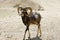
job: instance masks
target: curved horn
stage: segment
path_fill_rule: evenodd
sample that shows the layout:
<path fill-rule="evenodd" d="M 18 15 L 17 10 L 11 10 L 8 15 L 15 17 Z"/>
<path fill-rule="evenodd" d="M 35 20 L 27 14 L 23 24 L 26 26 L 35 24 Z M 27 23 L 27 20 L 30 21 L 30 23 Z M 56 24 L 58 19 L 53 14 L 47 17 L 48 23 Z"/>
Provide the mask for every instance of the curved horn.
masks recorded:
<path fill-rule="evenodd" d="M 23 8 L 22 7 L 18 7 L 17 10 L 19 14 L 19 10 Z"/>
<path fill-rule="evenodd" d="M 17 11 L 19 14 L 19 8 L 18 6 Z"/>
<path fill-rule="evenodd" d="M 27 7 L 25 8 L 30 10 L 30 14 L 29 15 L 33 14 L 32 13 L 32 8 L 31 7 Z"/>

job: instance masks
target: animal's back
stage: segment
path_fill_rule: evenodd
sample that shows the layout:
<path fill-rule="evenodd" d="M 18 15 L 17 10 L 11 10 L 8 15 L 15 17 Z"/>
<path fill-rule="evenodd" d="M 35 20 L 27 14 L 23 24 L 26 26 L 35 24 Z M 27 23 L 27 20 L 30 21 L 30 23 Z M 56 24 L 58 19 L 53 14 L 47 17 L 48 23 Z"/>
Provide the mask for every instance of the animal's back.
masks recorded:
<path fill-rule="evenodd" d="M 31 23 L 36 24 L 36 23 L 40 23 L 41 19 L 41 15 L 38 13 L 36 12 L 32 14 L 30 18 L 32 19 Z"/>

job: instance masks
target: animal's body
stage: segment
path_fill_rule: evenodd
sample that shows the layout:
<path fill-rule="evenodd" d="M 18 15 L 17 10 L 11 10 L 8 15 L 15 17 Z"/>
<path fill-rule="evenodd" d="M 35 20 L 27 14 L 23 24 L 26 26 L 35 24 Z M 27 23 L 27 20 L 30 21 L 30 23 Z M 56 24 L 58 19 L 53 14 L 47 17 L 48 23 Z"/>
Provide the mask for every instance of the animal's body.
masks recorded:
<path fill-rule="evenodd" d="M 32 16 L 22 16 L 22 20 L 25 25 L 27 25 L 28 23 L 28 25 L 32 24 L 36 24 L 36 25 L 40 23 L 41 19 L 41 18 L 40 14 L 35 13 L 35 14 L 30 15 Z"/>
<path fill-rule="evenodd" d="M 28 29 L 29 37 L 30 39 L 30 35 L 29 28 L 30 24 L 33 24 L 38 25 L 38 30 L 37 35 L 38 37 L 39 32 L 41 37 L 41 30 L 40 25 L 41 19 L 41 15 L 36 12 L 33 13 L 31 10 L 31 13 L 30 11 L 31 15 L 28 15 L 27 10 L 28 8 L 31 9 L 30 7 L 26 7 L 26 8 L 19 7 L 18 10 L 18 14 L 20 9 L 21 13 L 22 20 L 23 22 L 26 27 L 26 28 L 23 40 L 25 40 L 25 36 Z"/>

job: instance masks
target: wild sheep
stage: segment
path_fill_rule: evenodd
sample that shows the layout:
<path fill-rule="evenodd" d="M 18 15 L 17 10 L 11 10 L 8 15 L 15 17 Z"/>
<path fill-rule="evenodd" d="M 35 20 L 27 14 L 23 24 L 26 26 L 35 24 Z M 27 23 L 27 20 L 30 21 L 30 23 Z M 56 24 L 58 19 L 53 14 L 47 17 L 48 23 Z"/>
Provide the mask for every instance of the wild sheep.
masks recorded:
<path fill-rule="evenodd" d="M 28 7 L 22 8 L 23 7 L 18 7 L 17 10 L 18 10 L 18 14 L 21 15 L 23 23 L 25 23 L 23 24 L 27 27 L 26 28 L 23 40 L 25 40 L 25 37 L 27 30 L 29 34 L 29 37 L 27 38 L 30 38 L 30 34 L 29 29 L 30 24 L 34 24 L 38 25 L 37 37 L 40 32 L 40 37 L 42 34 L 40 25 L 41 19 L 41 15 L 36 12 L 35 11 L 35 15 L 34 13 L 33 15 L 32 8 Z M 30 14 L 32 15 L 28 15 L 27 10 L 30 10 Z M 21 10 L 21 14 L 20 13 Z"/>

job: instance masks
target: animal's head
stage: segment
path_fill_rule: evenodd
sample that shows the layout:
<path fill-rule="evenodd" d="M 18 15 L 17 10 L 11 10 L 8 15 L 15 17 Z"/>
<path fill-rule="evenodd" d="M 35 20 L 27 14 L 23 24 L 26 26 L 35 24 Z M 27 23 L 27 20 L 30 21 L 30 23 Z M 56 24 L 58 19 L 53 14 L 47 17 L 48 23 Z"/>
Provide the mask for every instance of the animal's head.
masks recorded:
<path fill-rule="evenodd" d="M 23 7 L 18 7 L 17 10 L 18 10 L 18 14 L 22 16 L 26 15 L 27 17 L 28 15 L 27 11 L 30 10 L 30 14 L 32 11 L 33 10 L 29 7 L 21 8 Z"/>

